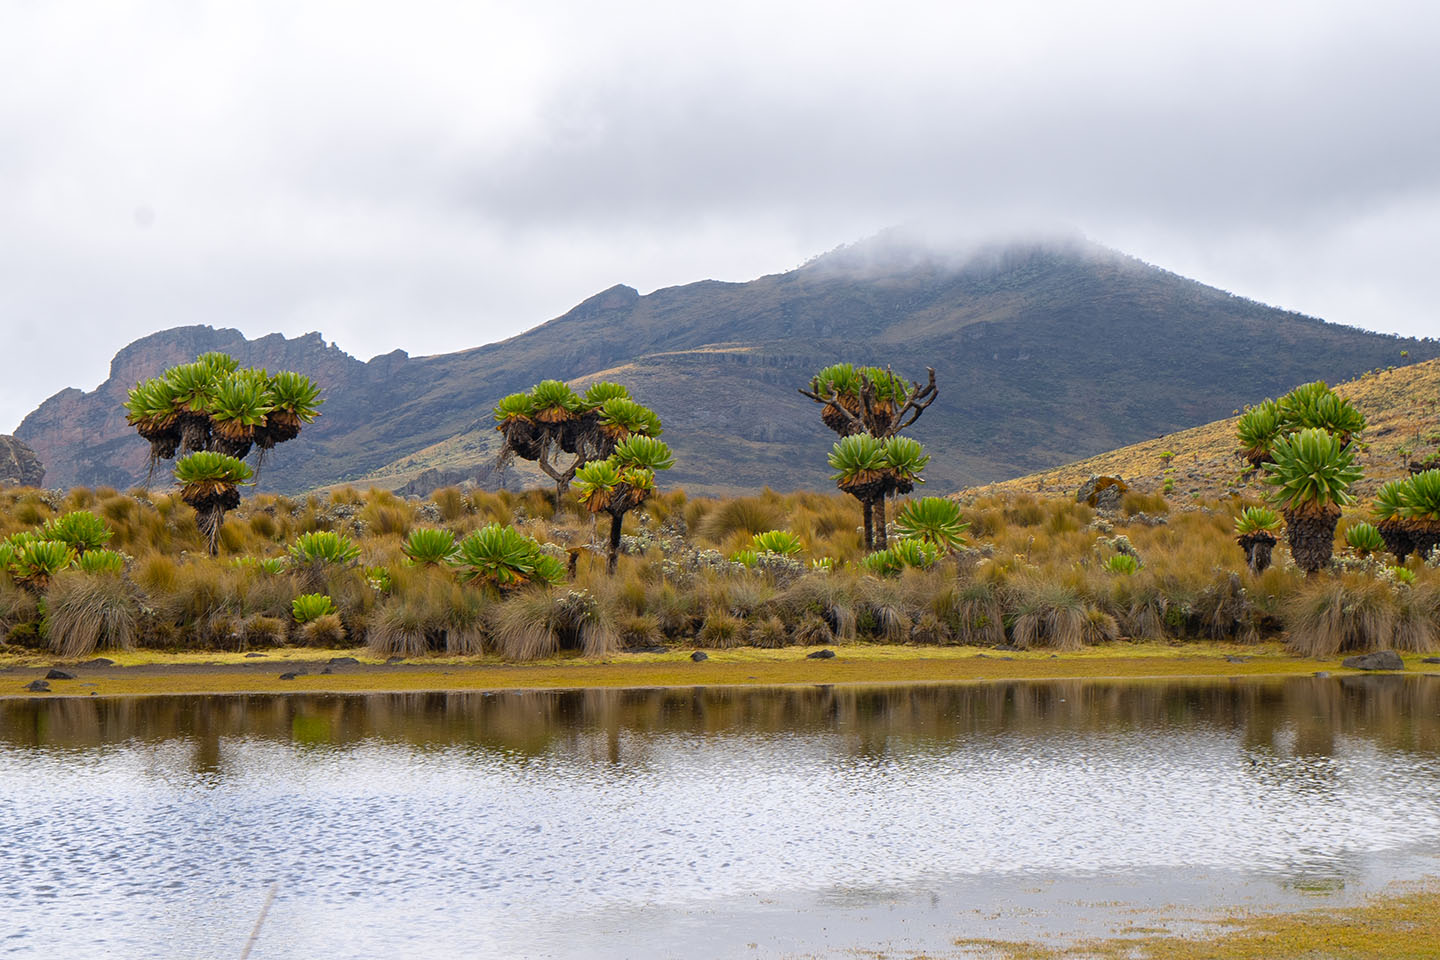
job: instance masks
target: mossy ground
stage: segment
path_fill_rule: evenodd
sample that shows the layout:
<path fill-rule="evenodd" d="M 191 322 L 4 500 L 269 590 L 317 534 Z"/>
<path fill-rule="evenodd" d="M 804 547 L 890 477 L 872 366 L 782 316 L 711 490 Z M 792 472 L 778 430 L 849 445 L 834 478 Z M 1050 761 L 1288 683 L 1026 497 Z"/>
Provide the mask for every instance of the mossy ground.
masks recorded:
<path fill-rule="evenodd" d="M 1137 931 L 1137 935 L 1085 941 L 1062 946 L 992 940 L 957 940 L 958 957 L 984 957 L 999 960 L 1231 960 L 1420 960 L 1440 956 L 1440 887 L 1432 886 L 1378 896 L 1357 907 L 1323 909 L 1287 914 L 1239 914 L 1217 919 L 1205 933 L 1193 936 Z"/>
<path fill-rule="evenodd" d="M 690 649 L 648 654 L 618 654 L 592 660 L 573 655 L 520 664 L 489 657 L 426 657 L 389 665 L 361 650 L 283 648 L 256 659 L 237 653 L 131 651 L 111 654 L 115 668 L 74 668 L 77 680 L 51 681 L 52 693 L 29 694 L 22 686 L 54 662 L 49 656 L 0 656 L 0 665 L 13 679 L 13 689 L 0 689 L 0 696 L 119 695 L 272 692 L 380 692 L 742 685 L 955 683 L 1026 679 L 1147 679 L 1308 676 L 1320 670 L 1344 675 L 1339 659 L 1308 659 L 1288 655 L 1279 643 L 1241 645 L 1193 642 L 1184 644 L 1116 643 L 1060 654 L 947 646 L 856 645 L 836 648 L 834 659 L 810 659 L 811 648 L 717 650 L 701 663 L 690 660 Z M 319 673 L 332 657 L 354 657 L 360 664 L 335 666 L 332 674 Z M 1414 656 L 1406 664 L 1411 670 L 1435 669 Z M 301 668 L 309 672 L 290 680 L 280 680 L 279 674 Z"/>

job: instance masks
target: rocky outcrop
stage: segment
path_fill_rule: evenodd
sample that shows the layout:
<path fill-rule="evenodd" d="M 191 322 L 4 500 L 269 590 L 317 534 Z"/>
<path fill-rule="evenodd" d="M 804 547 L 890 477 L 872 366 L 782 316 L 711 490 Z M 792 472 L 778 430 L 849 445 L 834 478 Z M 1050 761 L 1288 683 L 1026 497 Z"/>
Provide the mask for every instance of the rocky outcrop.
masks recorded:
<path fill-rule="evenodd" d="M 1112 511 L 1121 508 L 1124 493 L 1130 488 L 1123 478 L 1116 476 L 1092 476 L 1077 491 L 1076 502 L 1085 503 L 1100 510 Z"/>
<path fill-rule="evenodd" d="M 30 446 L 13 436 L 0 435 L 0 486 L 28 486 L 39 487 L 44 481 L 46 472 L 44 466 Z"/>

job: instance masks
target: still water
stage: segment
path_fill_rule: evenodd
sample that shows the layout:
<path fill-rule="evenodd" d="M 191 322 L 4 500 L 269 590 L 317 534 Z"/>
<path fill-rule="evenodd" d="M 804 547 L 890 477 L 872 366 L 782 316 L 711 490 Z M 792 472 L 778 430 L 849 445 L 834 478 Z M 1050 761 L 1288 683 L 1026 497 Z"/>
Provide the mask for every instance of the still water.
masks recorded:
<path fill-rule="evenodd" d="M 240 957 L 269 890 L 275 898 L 250 957 L 697 957 L 826 956 L 854 949 L 946 951 L 956 936 L 1055 936 L 1116 931 L 1152 910 L 1170 919 L 1235 903 L 1265 908 L 1333 902 L 1440 870 L 1440 676 L 1202 682 L 1031 682 L 876 688 L 691 689 L 519 693 L 0 700 L 0 957 Z"/>

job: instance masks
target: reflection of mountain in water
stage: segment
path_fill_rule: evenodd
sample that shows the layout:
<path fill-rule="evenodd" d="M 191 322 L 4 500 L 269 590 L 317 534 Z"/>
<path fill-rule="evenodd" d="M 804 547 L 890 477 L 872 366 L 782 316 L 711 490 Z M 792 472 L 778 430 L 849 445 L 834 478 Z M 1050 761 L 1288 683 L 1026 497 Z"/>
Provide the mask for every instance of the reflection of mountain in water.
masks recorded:
<path fill-rule="evenodd" d="M 87 750 L 128 741 L 186 741 L 193 747 L 195 772 L 214 773 L 223 769 L 223 740 L 241 738 L 343 748 L 377 740 L 424 749 L 474 747 L 522 758 L 558 754 L 595 762 L 634 760 L 649 735 L 823 735 L 829 749 L 854 758 L 944 751 L 957 740 L 1012 740 L 1080 733 L 1210 731 L 1235 732 L 1260 775 L 1320 778 L 1312 787 L 1322 789 L 1324 764 L 1287 762 L 1333 756 L 1340 738 L 1358 738 L 1388 750 L 1440 753 L 1440 683 L 1433 677 L 1384 676 L 1317 679 L 1206 681 L 1035 681 L 947 686 L 870 687 L 698 688 L 537 692 L 52 699 L 0 700 L 0 744 L 65 751 Z"/>

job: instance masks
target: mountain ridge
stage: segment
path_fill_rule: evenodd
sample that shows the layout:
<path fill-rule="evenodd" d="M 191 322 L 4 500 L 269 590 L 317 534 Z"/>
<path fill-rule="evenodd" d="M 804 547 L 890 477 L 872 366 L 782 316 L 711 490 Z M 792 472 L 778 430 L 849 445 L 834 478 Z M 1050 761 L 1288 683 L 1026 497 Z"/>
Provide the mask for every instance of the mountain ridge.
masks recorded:
<path fill-rule="evenodd" d="M 982 247 L 956 258 L 915 250 L 884 238 L 831 251 L 793 270 L 739 283 L 706 280 L 642 293 L 622 283 L 603 289 L 558 317 L 504 340 L 448 354 L 414 357 L 398 350 L 361 362 L 315 334 L 247 340 L 236 331 L 193 326 L 152 334 L 119 351 L 107 381 L 88 394 L 69 388 L 46 400 L 15 432 L 46 460 L 53 483 L 128 485 L 144 477 L 145 446 L 125 425 L 120 403 L 134 381 L 209 349 L 227 349 L 244 363 L 299 370 L 319 379 L 328 397 L 320 419 L 268 459 L 262 481 L 275 489 L 295 491 L 349 480 L 406 485 L 425 469 L 481 473 L 498 442 L 488 412 L 498 398 L 547 378 L 586 382 L 608 370 L 661 415 L 678 461 L 665 482 L 705 492 L 829 485 L 825 456 L 834 437 L 820 424 L 816 408 L 795 392 L 819 366 L 842 359 L 887 364 L 914 378 L 936 367 L 941 397 L 910 432 L 932 449 L 931 483 L 942 490 L 1014 476 L 1208 420 L 1309 378 L 1341 379 L 1398 361 L 1403 349 L 1416 361 L 1440 354 L 1440 344 L 1373 333 L 1273 308 L 1174 274 L 1096 244 L 1072 242 Z"/>

